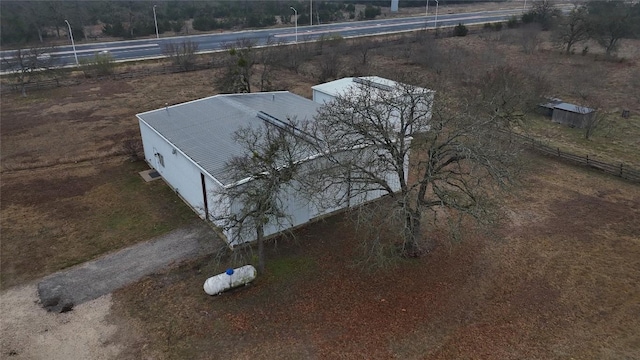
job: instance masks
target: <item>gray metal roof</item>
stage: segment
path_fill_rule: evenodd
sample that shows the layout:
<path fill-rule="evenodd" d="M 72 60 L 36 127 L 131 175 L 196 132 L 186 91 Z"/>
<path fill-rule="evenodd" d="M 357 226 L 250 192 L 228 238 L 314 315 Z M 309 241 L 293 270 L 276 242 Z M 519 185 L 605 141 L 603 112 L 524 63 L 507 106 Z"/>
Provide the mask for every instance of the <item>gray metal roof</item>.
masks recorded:
<path fill-rule="evenodd" d="M 587 107 L 585 107 L 563 102 L 556 105 L 553 108 L 567 111 L 580 114 L 586 114 L 590 113 L 594 111 L 595 110 Z"/>
<path fill-rule="evenodd" d="M 312 89 L 335 97 L 339 96 L 343 96 L 356 91 L 361 91 L 366 87 L 373 87 L 379 89 L 379 90 L 392 91 L 398 87 L 400 83 L 395 81 L 375 76 L 365 76 L 361 77 L 348 77 L 312 86 Z"/>
<path fill-rule="evenodd" d="M 556 98 L 550 98 L 548 103 L 542 104 L 539 105 L 542 107 L 546 107 L 544 108 L 552 109 L 557 105 L 562 103 L 564 102 L 560 99 Z"/>
<path fill-rule="evenodd" d="M 289 118 L 301 120 L 311 120 L 321 105 L 302 97 L 285 91 L 279 92 L 218 95 L 143 113 L 136 115 L 140 120 L 146 123 L 211 175 L 223 184 L 228 184 L 241 179 L 231 179 L 225 172 L 225 163 L 233 157 L 242 155 L 244 148 L 233 140 L 233 133 L 242 127 L 261 126 L 265 122 L 257 116 L 259 110 L 285 122 Z"/>

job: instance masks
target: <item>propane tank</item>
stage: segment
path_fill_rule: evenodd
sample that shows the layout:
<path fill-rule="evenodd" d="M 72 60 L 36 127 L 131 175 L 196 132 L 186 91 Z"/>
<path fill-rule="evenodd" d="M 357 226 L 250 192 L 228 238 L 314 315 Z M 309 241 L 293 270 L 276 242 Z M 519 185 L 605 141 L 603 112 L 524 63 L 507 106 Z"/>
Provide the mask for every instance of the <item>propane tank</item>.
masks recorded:
<path fill-rule="evenodd" d="M 211 277 L 206 280 L 203 287 L 205 292 L 209 295 L 217 295 L 225 291 L 247 284 L 255 279 L 257 275 L 256 269 L 251 265 L 246 265 L 235 269 L 229 268 L 223 273 Z"/>

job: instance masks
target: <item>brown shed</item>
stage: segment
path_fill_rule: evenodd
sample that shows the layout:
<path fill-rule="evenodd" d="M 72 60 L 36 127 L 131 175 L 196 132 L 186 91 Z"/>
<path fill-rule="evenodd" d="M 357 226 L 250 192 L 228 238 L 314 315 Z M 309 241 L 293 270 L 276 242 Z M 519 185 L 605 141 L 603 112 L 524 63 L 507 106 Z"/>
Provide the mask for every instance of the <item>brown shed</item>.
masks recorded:
<path fill-rule="evenodd" d="M 571 127 L 584 128 L 588 126 L 588 124 L 592 122 L 596 115 L 595 110 L 587 107 L 566 103 L 561 103 L 554 106 L 553 110 L 552 119 L 553 122 L 564 124 Z"/>

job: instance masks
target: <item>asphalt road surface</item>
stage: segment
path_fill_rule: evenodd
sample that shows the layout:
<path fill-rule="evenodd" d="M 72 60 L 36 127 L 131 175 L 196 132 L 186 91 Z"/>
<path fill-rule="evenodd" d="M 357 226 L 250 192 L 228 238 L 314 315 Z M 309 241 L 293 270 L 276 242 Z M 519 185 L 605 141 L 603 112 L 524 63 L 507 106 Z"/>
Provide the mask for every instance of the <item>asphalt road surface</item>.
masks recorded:
<path fill-rule="evenodd" d="M 316 40 L 324 35 L 338 34 L 344 37 L 351 37 L 375 35 L 412 31 L 427 28 L 453 26 L 459 23 L 467 24 L 506 21 L 512 16 L 522 14 L 522 9 L 502 10 L 455 14 L 439 14 L 437 21 L 432 9 L 429 16 L 412 17 L 338 23 L 319 25 L 268 29 L 173 37 L 75 45 L 75 53 L 80 61 L 85 58 L 92 58 L 97 52 L 108 51 L 116 61 L 132 61 L 163 56 L 163 45 L 170 43 L 181 43 L 187 40 L 197 43 L 200 53 L 214 52 L 223 49 L 225 44 L 229 44 L 241 39 L 248 39 L 254 41 L 258 46 L 265 45 L 269 41 L 280 43 L 295 43 L 297 35 L 298 42 Z M 56 66 L 69 66 L 75 64 L 74 48 L 70 45 L 53 48 L 49 53 Z M 1 51 L 0 58 L 12 57 L 13 51 Z"/>

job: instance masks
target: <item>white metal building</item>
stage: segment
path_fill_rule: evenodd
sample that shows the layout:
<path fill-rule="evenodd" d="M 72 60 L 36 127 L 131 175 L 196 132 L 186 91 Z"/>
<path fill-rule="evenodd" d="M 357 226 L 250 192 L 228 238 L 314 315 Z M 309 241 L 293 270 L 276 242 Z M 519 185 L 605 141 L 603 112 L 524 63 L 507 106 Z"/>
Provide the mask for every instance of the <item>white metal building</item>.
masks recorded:
<path fill-rule="evenodd" d="M 428 118 L 431 118 L 431 105 L 434 99 L 435 91 L 423 88 L 415 87 L 399 90 L 401 86 L 406 86 L 395 81 L 375 76 L 368 76 L 366 77 L 350 77 L 312 86 L 313 94 L 313 101 L 321 104 L 325 104 L 330 102 L 338 96 L 344 96 L 355 95 L 363 91 L 375 90 L 372 93 L 374 97 L 378 91 L 383 92 L 394 92 L 399 96 L 403 96 L 407 94 L 402 90 L 409 90 L 420 96 L 428 93 L 428 97 L 423 103 L 427 106 Z"/>
<path fill-rule="evenodd" d="M 243 148 L 233 140 L 233 133 L 242 127 L 264 125 L 267 118 L 285 122 L 287 118 L 295 118 L 301 121 L 313 119 L 318 109 L 328 98 L 322 96 L 320 85 L 313 88 L 315 102 L 285 91 L 260 93 L 218 95 L 138 114 L 139 123 L 146 162 L 160 174 L 164 180 L 201 218 L 210 220 L 220 214 L 226 203 L 224 197 L 220 195 L 221 190 L 244 179 L 232 179 L 225 171 L 225 164 L 233 157 L 242 155 Z M 291 186 L 284 201 L 290 219 L 288 224 L 277 226 L 266 227 L 264 232 L 267 236 L 291 227 L 295 227 L 337 210 L 369 201 L 381 196 L 383 192 L 373 192 L 357 198 L 347 199 L 342 203 L 329 208 L 320 207 L 300 197 Z M 232 230 L 224 231 L 230 245 L 255 239 L 238 239 Z M 348 189 L 330 189 L 342 198 Z M 332 84 L 333 96 L 340 94 L 339 86 Z M 347 78 L 343 85 L 348 86 L 353 83 L 353 78 Z M 321 157 L 311 161 L 321 161 Z"/>

